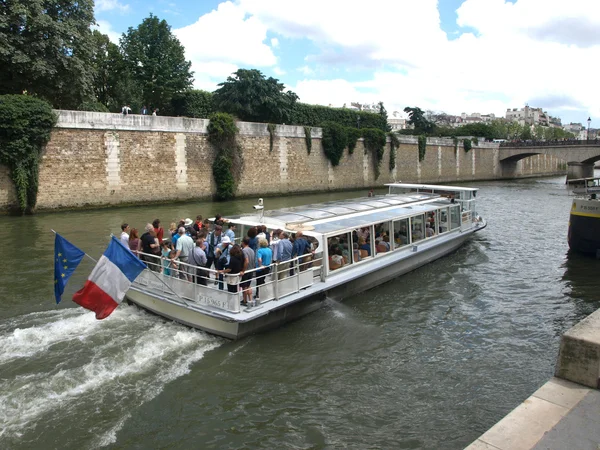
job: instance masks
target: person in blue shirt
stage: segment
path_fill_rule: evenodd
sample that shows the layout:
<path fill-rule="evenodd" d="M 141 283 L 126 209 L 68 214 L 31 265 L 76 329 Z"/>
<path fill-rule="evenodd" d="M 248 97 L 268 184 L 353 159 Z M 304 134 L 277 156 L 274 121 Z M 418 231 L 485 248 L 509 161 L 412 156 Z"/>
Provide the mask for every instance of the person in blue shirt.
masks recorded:
<path fill-rule="evenodd" d="M 234 243 L 235 241 L 235 233 L 236 225 L 232 223 L 229 223 L 228 228 L 225 232 L 224 235 L 229 237 L 231 241 L 231 243 Z"/>
<path fill-rule="evenodd" d="M 297 257 L 302 256 L 309 252 L 310 252 L 310 244 L 304 237 L 302 231 L 298 231 L 296 234 L 291 256 L 292 259 Z M 302 271 L 307 267 L 303 266 L 299 268 Z M 293 268 L 290 272 L 290 275 L 293 275 Z M 299 260 L 299 265 L 302 260 Z"/>
<path fill-rule="evenodd" d="M 279 263 L 278 270 L 278 279 L 280 280 L 284 278 L 290 267 L 290 263 L 288 262 L 292 257 L 293 246 L 289 238 L 289 234 L 284 232 L 281 234 L 281 238 L 278 244 L 278 259 Z"/>
<path fill-rule="evenodd" d="M 255 299 L 259 299 L 259 288 L 265 283 L 265 279 L 267 275 L 271 272 L 270 266 L 272 262 L 272 252 L 266 239 L 259 239 L 259 248 L 257 252 L 257 262 L 259 269 L 256 273 L 256 290 Z"/>

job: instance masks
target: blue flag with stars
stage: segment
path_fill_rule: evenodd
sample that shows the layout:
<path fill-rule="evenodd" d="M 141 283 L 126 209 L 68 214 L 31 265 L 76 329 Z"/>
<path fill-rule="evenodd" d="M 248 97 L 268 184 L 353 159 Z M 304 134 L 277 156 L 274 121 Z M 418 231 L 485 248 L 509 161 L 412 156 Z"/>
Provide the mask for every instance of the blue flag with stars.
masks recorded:
<path fill-rule="evenodd" d="M 56 301 L 57 305 L 61 300 L 61 296 L 70 277 L 81 261 L 85 254 L 84 252 L 56 233 L 55 238 L 55 249 L 54 256 L 55 260 L 54 267 L 54 288 Z"/>

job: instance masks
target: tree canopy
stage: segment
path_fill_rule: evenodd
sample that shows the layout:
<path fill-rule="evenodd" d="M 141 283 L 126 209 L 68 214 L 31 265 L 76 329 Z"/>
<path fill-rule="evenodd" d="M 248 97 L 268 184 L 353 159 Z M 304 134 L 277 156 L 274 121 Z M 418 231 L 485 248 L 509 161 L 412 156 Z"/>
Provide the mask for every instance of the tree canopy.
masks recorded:
<path fill-rule="evenodd" d="M 298 97 L 293 91 L 285 91 L 285 86 L 276 79 L 271 77 L 267 78 L 257 69 L 239 69 L 224 82 L 219 84 L 220 88 L 213 93 L 213 99 L 216 109 L 235 115 L 241 120 L 263 122 L 284 123 L 289 122 L 292 116 L 294 106 Z"/>
<path fill-rule="evenodd" d="M 0 61 L 2 67 L 0 74 L 0 94 L 19 94 L 25 91 L 47 99 L 57 108 L 74 109 L 84 102 L 93 98 L 93 67 L 89 64 L 91 51 L 91 32 L 90 27 L 94 22 L 94 0 L 12 0 L 0 2 Z"/>
<path fill-rule="evenodd" d="M 427 120 L 425 116 L 423 111 L 418 107 L 405 107 L 404 112 L 408 114 L 409 118 L 408 123 L 414 126 L 414 130 L 415 134 L 429 134 L 433 132 L 435 128 L 435 124 Z"/>
<path fill-rule="evenodd" d="M 167 22 L 151 14 L 136 28 L 130 27 L 120 40 L 120 44 L 125 68 L 133 81 L 139 86 L 141 93 L 141 99 L 148 107 L 161 108 L 169 106 L 175 93 L 183 91 L 191 87 L 193 80 L 193 72 L 190 71 L 191 63 L 185 59 L 184 48 L 176 37 L 171 33 L 171 29 Z"/>

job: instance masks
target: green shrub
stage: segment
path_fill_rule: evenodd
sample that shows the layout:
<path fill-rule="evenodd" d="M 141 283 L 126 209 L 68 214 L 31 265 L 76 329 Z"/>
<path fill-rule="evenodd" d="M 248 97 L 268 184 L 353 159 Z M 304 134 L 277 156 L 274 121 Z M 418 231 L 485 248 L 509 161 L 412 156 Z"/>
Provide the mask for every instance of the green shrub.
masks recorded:
<path fill-rule="evenodd" d="M 109 109 L 103 104 L 99 102 L 87 101 L 78 106 L 78 111 L 82 111 L 103 112 L 108 113 Z"/>
<path fill-rule="evenodd" d="M 386 130 L 388 125 L 384 117 L 378 113 L 365 112 L 347 108 L 335 108 L 318 105 L 312 105 L 304 103 L 296 102 L 292 109 L 290 123 L 295 125 L 312 126 L 322 127 L 325 122 L 335 122 L 346 127 L 353 128 L 378 128 L 382 130 Z"/>
<path fill-rule="evenodd" d="M 390 138 L 390 153 L 389 168 L 391 172 L 396 166 L 396 151 L 399 147 L 400 146 L 400 142 L 396 134 L 392 132 L 388 133 L 388 135 Z"/>
<path fill-rule="evenodd" d="M 356 147 L 358 139 L 361 137 L 361 130 L 356 128 L 347 128 L 348 142 L 348 150 L 349 154 L 353 154 L 354 151 Z"/>
<path fill-rule="evenodd" d="M 419 135 L 418 139 L 419 161 L 423 161 L 425 157 L 426 152 L 427 140 L 427 136 L 425 135 Z"/>
<path fill-rule="evenodd" d="M 375 128 L 368 128 L 366 129 L 362 129 L 362 135 L 364 139 L 365 151 L 369 151 L 372 153 L 376 179 L 380 176 L 380 167 L 385 149 L 386 141 L 386 134 L 383 130 Z"/>
<path fill-rule="evenodd" d="M 233 118 L 230 114 L 224 113 L 214 113 L 209 116 L 210 121 L 207 129 L 209 142 L 210 142 L 220 149 L 229 148 L 234 147 L 235 139 L 238 129 Z"/>
<path fill-rule="evenodd" d="M 217 185 L 216 200 L 224 201 L 232 199 L 235 197 L 236 185 L 232 172 L 232 159 L 223 154 L 219 154 L 215 159 L 213 166 L 213 175 L 216 185 Z"/>
<path fill-rule="evenodd" d="M 469 152 L 470 151 L 472 147 L 472 143 L 470 139 L 464 139 L 463 142 L 463 148 L 465 152 Z"/>
<path fill-rule="evenodd" d="M 37 98 L 25 95 L 2 95 L 0 99 L 0 163 L 5 165 L 11 170 L 11 178 L 15 186 L 18 202 L 18 206 L 21 213 L 32 213 L 37 202 L 39 169 L 39 162 L 43 148 L 50 139 L 51 131 L 56 123 L 56 118 L 50 105 L 46 102 Z"/>
<path fill-rule="evenodd" d="M 194 118 L 208 118 L 214 112 L 213 98 L 212 93 L 200 90 L 189 90 L 174 95 L 171 101 L 171 105 L 172 111 L 170 111 L 171 115 L 176 116 L 180 116 Z"/>
<path fill-rule="evenodd" d="M 335 122 L 327 122 L 322 125 L 323 132 L 322 143 L 325 154 L 333 166 L 337 166 L 341 159 L 344 150 L 348 144 L 348 137 L 347 128 Z"/>
<path fill-rule="evenodd" d="M 269 133 L 270 138 L 269 145 L 269 151 L 272 152 L 274 147 L 274 140 L 276 125 L 272 123 L 268 123 L 267 125 L 267 129 Z"/>

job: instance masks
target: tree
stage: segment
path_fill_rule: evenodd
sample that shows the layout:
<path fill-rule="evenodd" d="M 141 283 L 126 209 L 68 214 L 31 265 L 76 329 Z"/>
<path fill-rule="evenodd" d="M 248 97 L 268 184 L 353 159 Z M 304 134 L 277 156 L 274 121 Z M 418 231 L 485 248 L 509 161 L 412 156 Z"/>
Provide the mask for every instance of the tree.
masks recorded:
<path fill-rule="evenodd" d="M 415 134 L 429 134 L 433 132 L 435 128 L 435 124 L 429 121 L 425 118 L 424 113 L 420 108 L 416 107 L 405 107 L 404 112 L 408 114 L 409 118 L 408 123 L 414 126 L 414 130 Z"/>
<path fill-rule="evenodd" d="M 377 105 L 377 114 L 379 114 L 380 115 L 382 119 L 382 123 L 385 124 L 383 130 L 383 131 L 387 132 L 391 132 L 391 128 L 388 122 L 388 117 L 387 112 L 382 101 L 380 101 Z"/>
<path fill-rule="evenodd" d="M 120 44 L 125 67 L 134 83 L 140 87 L 142 101 L 149 107 L 160 108 L 170 105 L 172 97 L 177 93 L 190 88 L 193 80 L 193 74 L 190 70 L 191 62 L 185 60 L 184 48 L 176 37 L 171 33 L 171 29 L 167 22 L 151 14 L 135 29 L 130 27 L 120 40 Z"/>
<path fill-rule="evenodd" d="M 239 69 L 224 82 L 219 84 L 220 88 L 213 93 L 213 100 L 216 109 L 235 115 L 241 120 L 262 122 L 283 123 L 291 121 L 294 106 L 299 97 L 290 90 L 284 92 L 286 86 L 273 77 L 266 78 L 258 69 Z"/>
<path fill-rule="evenodd" d="M 12 0 L 0 2 L 0 63 L 2 67 L 0 74 L 0 94 L 20 94 L 25 91 L 47 99 L 56 108 L 76 108 L 82 103 L 92 98 L 93 69 L 89 63 L 91 48 L 91 32 L 90 27 L 94 22 L 94 0 Z"/>

